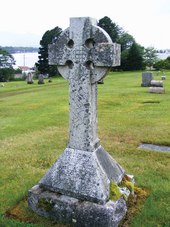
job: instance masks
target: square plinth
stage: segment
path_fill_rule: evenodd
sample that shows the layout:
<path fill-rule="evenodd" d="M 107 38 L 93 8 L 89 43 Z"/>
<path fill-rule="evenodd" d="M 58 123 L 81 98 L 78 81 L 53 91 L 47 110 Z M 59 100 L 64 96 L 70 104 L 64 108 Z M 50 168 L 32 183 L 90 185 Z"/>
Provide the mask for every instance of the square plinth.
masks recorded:
<path fill-rule="evenodd" d="M 28 206 L 35 212 L 39 215 L 49 218 L 58 222 L 59 223 L 68 224 L 72 226 L 79 227 L 114 227 L 118 225 L 125 215 L 127 210 L 125 199 L 121 198 L 115 201 L 109 201 L 103 205 L 87 201 L 83 201 L 72 197 L 53 192 L 40 188 L 39 185 L 35 185 L 34 187 L 29 190 L 28 201 Z"/>

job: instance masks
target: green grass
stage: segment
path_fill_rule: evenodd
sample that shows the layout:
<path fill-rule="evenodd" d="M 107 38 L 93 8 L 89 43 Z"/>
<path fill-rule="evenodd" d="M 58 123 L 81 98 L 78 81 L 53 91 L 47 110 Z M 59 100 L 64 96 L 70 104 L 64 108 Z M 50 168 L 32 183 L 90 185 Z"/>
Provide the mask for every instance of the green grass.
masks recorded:
<path fill-rule="evenodd" d="M 170 154 L 166 152 L 158 152 L 139 150 L 137 147 L 141 142 L 165 145 L 170 145 L 170 72 L 166 72 L 166 79 L 164 83 L 166 94 L 151 94 L 147 92 L 148 88 L 141 87 L 141 77 L 142 72 L 124 72 L 122 73 L 110 73 L 105 79 L 103 85 L 98 85 L 98 133 L 103 147 L 119 162 L 126 172 L 135 176 L 136 183 L 138 187 L 144 188 L 149 191 L 149 195 L 145 203 L 131 221 L 130 226 L 170 226 L 170 220 L 169 216 L 170 210 Z M 5 83 L 5 87 L 0 87 L 0 159 L 1 157 L 0 170 L 1 175 L 0 182 L 0 204 L 1 220 L 2 226 L 43 226 L 32 224 L 20 223 L 13 219 L 10 220 L 4 217 L 5 212 L 14 206 L 26 196 L 29 189 L 38 182 L 62 152 L 66 146 L 68 129 L 68 82 L 61 78 L 55 78 L 51 84 L 47 82 L 43 85 L 34 84 L 29 86 L 24 82 L 13 82 Z M 50 225 L 42 218 L 40 218 L 46 227 Z M 157 75 L 154 79 L 160 79 Z"/>

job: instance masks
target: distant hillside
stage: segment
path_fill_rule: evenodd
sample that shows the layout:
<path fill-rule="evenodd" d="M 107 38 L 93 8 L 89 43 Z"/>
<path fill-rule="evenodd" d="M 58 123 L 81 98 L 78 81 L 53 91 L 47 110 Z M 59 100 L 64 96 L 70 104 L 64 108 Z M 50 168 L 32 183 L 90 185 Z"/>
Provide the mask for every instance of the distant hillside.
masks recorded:
<path fill-rule="evenodd" d="M 1 48 L 6 50 L 7 51 L 11 54 L 18 53 L 27 53 L 30 52 L 28 53 L 34 52 L 38 52 L 39 50 L 39 48 L 33 47 L 18 47 L 8 46 L 4 46 L 6 47 L 1 47 Z"/>

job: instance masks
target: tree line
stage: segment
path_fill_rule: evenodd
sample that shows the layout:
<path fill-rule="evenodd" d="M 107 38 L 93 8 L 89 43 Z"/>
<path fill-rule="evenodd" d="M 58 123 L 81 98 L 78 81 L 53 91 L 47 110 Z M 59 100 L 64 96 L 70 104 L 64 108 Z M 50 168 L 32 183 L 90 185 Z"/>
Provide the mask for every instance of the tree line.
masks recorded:
<path fill-rule="evenodd" d="M 98 25 L 108 33 L 114 43 L 115 42 L 121 44 L 121 65 L 112 69 L 115 70 L 126 71 L 139 70 L 143 70 L 147 67 L 155 67 L 155 69 L 170 69 L 170 56 L 165 60 L 157 60 L 157 51 L 152 47 L 145 48 L 136 42 L 135 38 L 130 34 L 122 29 L 119 25 L 113 22 L 109 17 L 105 16 L 98 21 Z M 56 26 L 54 29 L 48 30 L 44 33 L 40 42 L 40 46 L 38 50 L 39 56 L 38 55 L 39 61 L 35 64 L 37 73 L 52 76 L 59 75 L 57 68 L 57 66 L 53 66 L 48 64 L 48 45 L 55 42 L 62 31 L 61 27 Z M 15 62 L 11 54 L 12 52 L 17 50 L 11 47 L 5 48 L 0 47 L 0 81 L 12 80 L 15 72 L 11 65 Z M 20 51 L 32 50 L 33 52 L 36 48 L 27 49 L 23 47 L 19 47 Z"/>

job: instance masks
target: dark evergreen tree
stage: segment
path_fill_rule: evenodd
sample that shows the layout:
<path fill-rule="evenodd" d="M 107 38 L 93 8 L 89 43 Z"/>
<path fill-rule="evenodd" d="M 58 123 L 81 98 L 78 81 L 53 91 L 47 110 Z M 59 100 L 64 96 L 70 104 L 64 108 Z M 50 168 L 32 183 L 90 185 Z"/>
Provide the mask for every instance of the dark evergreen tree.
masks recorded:
<path fill-rule="evenodd" d="M 129 50 L 128 55 L 127 63 L 126 68 L 126 70 L 140 70 L 145 68 L 144 59 L 144 48 L 138 44 L 137 43 L 133 43 Z"/>
<path fill-rule="evenodd" d="M 125 71 L 128 70 L 128 63 L 129 49 L 126 49 L 122 51 L 121 54 L 121 65 L 118 67 L 117 68 Z"/>
<path fill-rule="evenodd" d="M 111 38 L 113 42 L 117 42 L 122 32 L 122 30 L 117 24 L 112 22 L 112 21 L 109 17 L 105 16 L 106 17 L 101 18 L 98 23 L 98 27 L 99 26 L 105 30 L 109 35 Z"/>
<path fill-rule="evenodd" d="M 59 36 L 62 31 L 62 29 L 58 27 L 55 27 L 54 29 L 46 31 L 42 37 L 41 41 L 40 42 L 41 47 L 39 49 L 39 59 L 37 64 L 36 62 L 36 66 L 37 68 L 39 73 L 46 75 L 47 73 L 49 76 L 53 76 L 59 74 L 57 68 L 57 66 L 52 66 L 48 64 L 48 45 L 53 43 L 54 40 Z"/>

